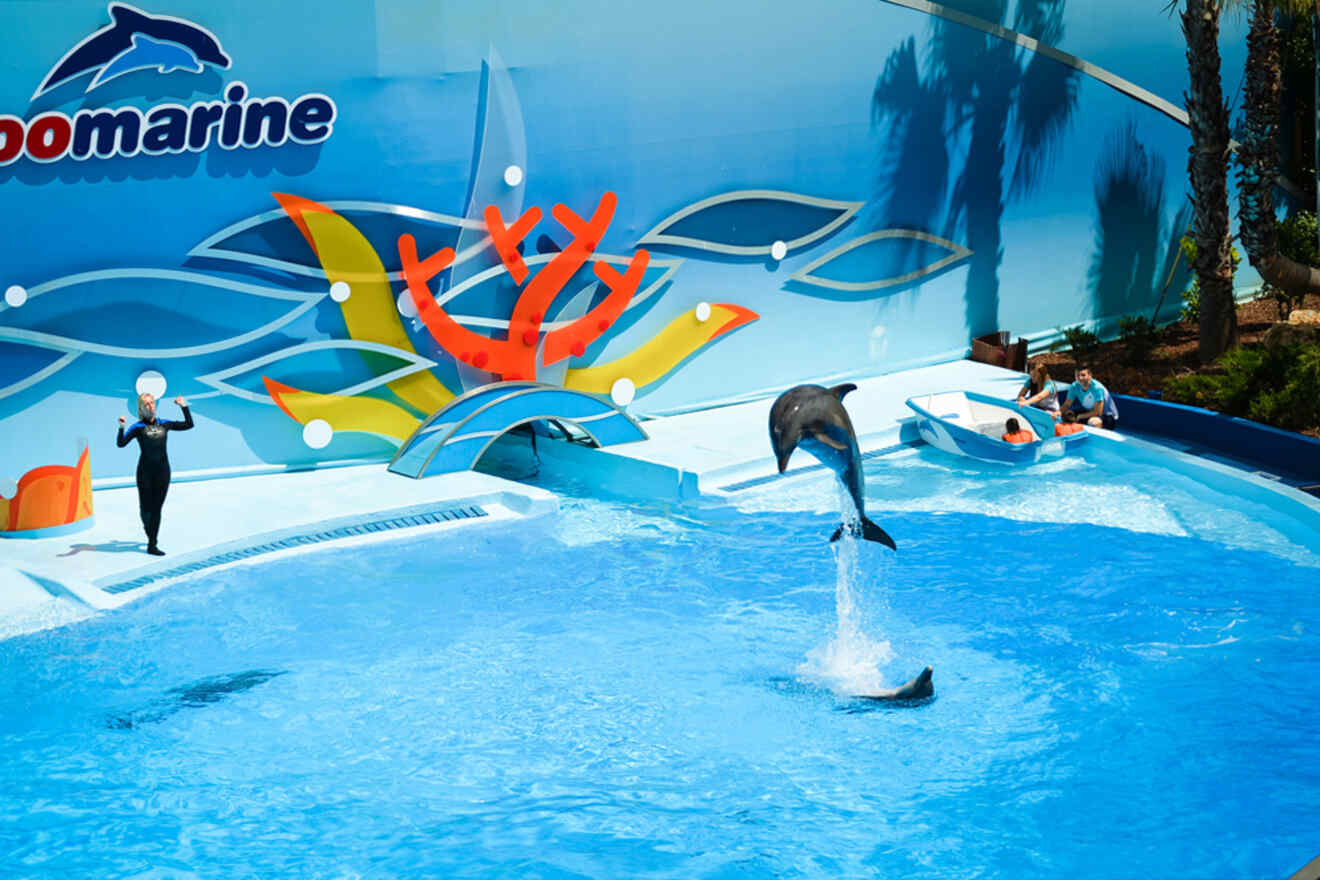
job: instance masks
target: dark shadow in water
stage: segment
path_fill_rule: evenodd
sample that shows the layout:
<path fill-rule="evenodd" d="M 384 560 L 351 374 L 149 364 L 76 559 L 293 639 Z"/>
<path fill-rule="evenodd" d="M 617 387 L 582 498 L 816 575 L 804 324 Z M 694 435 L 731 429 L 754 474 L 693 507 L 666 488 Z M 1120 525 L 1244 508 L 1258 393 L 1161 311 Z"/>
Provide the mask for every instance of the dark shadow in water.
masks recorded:
<path fill-rule="evenodd" d="M 1193 209 L 1187 201 L 1167 220 L 1164 188 L 1165 164 L 1163 158 L 1147 151 L 1136 135 L 1136 124 L 1130 121 L 1109 135 L 1094 177 L 1097 212 L 1095 250 L 1087 277 L 1097 316 L 1115 318 L 1151 309 L 1166 289 L 1165 306 L 1176 306 L 1190 279 L 1187 262 L 1179 259 L 1179 240 L 1189 224 Z"/>
<path fill-rule="evenodd" d="M 167 696 L 150 704 L 142 709 L 110 717 L 106 722 L 107 727 L 114 729 L 131 729 L 146 723 L 158 723 L 185 708 L 197 708 L 218 702 L 231 694 L 240 693 L 286 673 L 286 671 L 251 670 L 240 673 L 211 677 L 167 691 Z"/>
<path fill-rule="evenodd" d="M 933 694 L 926 697 L 911 699 L 883 699 L 863 697 L 854 698 L 836 707 L 836 711 L 847 714 L 862 714 L 920 708 L 933 704 L 938 697 Z"/>
<path fill-rule="evenodd" d="M 955 240 L 971 248 L 965 292 L 965 323 L 971 337 L 998 329 L 999 283 L 997 272 L 1003 257 L 1001 224 L 1006 202 L 1029 195 L 1043 180 L 1059 140 L 1073 119 L 1080 75 L 1079 71 L 980 30 L 934 17 L 922 74 L 914 40 L 906 41 L 891 53 L 872 93 L 871 122 L 882 130 L 882 164 L 873 200 L 872 224 L 877 228 L 905 225 Z M 1018 0 L 1010 24 L 1007 0 L 967 0 L 964 11 L 1014 30 L 1036 34 L 1043 43 L 1056 45 L 1062 40 L 1065 0 Z M 951 144 L 964 156 L 960 165 L 951 158 Z"/>

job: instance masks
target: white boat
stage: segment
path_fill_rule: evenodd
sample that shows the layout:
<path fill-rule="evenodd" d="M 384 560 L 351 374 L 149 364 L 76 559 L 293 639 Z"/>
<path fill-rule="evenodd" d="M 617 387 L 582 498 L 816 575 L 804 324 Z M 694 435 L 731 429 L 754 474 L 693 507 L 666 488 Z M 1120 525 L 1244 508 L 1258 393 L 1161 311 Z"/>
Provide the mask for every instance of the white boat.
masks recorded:
<path fill-rule="evenodd" d="M 923 441 L 943 451 L 987 461 L 1017 465 L 1034 463 L 1044 458 L 1057 458 L 1086 441 L 1089 435 L 1086 430 L 1060 437 L 1054 435 L 1055 421 L 1050 413 L 1031 406 L 1020 407 L 1015 403 L 972 392 L 948 391 L 908 399 L 907 404 L 917 415 L 917 427 Z M 1011 443 L 1002 439 L 1008 418 L 1015 418 L 1022 429 L 1028 431 L 1034 439 L 1025 443 Z"/>

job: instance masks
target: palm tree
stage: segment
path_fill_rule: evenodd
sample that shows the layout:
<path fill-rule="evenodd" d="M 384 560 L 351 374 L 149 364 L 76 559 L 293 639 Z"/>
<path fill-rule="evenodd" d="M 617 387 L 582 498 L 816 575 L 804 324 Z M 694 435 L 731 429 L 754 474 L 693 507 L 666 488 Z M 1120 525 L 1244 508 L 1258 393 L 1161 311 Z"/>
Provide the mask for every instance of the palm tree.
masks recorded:
<path fill-rule="evenodd" d="M 1239 215 L 1240 235 L 1251 263 L 1267 283 L 1290 292 L 1320 292 L 1320 269 L 1298 263 L 1279 252 L 1273 192 L 1279 169 L 1278 150 L 1279 112 L 1282 89 L 1282 69 L 1279 52 L 1279 36 L 1275 21 L 1275 10 L 1310 15 L 1316 11 L 1315 0 L 1254 0 L 1252 4 L 1244 95 L 1245 116 L 1241 146 L 1238 151 Z"/>
<path fill-rule="evenodd" d="M 925 79 L 918 75 L 914 42 L 909 40 L 892 53 L 871 98 L 874 121 L 891 123 L 893 135 L 883 181 L 885 221 L 928 227 L 939 213 L 946 191 L 949 195 L 943 235 L 955 239 L 961 230 L 971 251 L 965 294 L 965 320 L 972 337 L 998 329 L 999 295 L 998 270 L 1003 250 L 1001 226 L 1006 200 L 1028 195 L 1041 180 L 1052 151 L 1076 107 L 1079 72 L 993 34 L 941 18 L 935 18 Z M 1062 42 L 1064 0 L 1017 0 L 1011 27 L 1051 46 Z M 959 10 L 1002 28 L 1008 18 L 1008 0 L 973 0 L 959 4 Z M 950 188 L 950 152 L 945 145 L 961 135 L 967 138 L 966 158 Z M 1007 187 L 1004 180 L 1012 146 L 1017 146 Z"/>
<path fill-rule="evenodd" d="M 1228 111 L 1224 103 L 1220 81 L 1220 57 L 1217 43 L 1221 8 L 1219 0 L 1187 0 L 1181 17 L 1186 43 L 1190 85 L 1185 96 L 1192 142 L 1188 164 L 1194 210 L 1193 235 L 1197 248 L 1193 266 L 1200 292 L 1200 314 L 1198 332 L 1198 352 L 1202 361 L 1210 362 L 1237 344 L 1238 338 L 1234 298 L 1227 196 L 1227 166 L 1229 150 Z"/>

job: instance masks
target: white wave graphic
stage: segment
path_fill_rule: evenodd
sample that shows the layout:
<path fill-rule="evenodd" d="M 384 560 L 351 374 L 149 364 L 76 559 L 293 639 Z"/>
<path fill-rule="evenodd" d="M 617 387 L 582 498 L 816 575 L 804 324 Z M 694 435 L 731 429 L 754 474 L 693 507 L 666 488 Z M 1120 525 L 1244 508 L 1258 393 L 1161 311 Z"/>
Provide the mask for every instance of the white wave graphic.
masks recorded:
<path fill-rule="evenodd" d="M 340 396 L 352 396 L 372 390 L 417 372 L 437 367 L 437 363 L 414 352 L 375 342 L 333 339 L 300 344 L 265 355 L 225 369 L 197 377 L 198 381 L 217 390 L 192 396 L 197 399 L 224 394 L 258 403 L 274 405 L 274 401 L 268 395 L 251 391 L 232 384 L 228 380 L 240 375 L 311 352 L 342 350 L 367 351 L 385 355 L 405 361 L 405 365 L 367 380 L 341 388 L 318 392 Z"/>
<path fill-rule="evenodd" d="M 895 228 L 877 231 L 854 239 L 840 246 L 793 273 L 790 280 L 828 289 L 855 292 L 876 290 L 907 283 L 935 273 L 972 255 L 973 251 L 950 240 L 921 231 Z M 908 239 L 932 244 L 945 249 L 949 252 L 946 256 L 910 272 L 888 277 L 859 282 L 841 281 L 814 274 L 819 269 L 827 266 L 842 255 L 855 249 L 879 241 L 892 239 Z"/>
<path fill-rule="evenodd" d="M 163 280 L 196 285 L 244 295 L 299 303 L 280 317 L 250 331 L 208 343 L 170 348 L 156 348 L 109 345 L 46 332 L 28 330 L 0 324 L 0 338 L 69 353 L 87 353 L 139 359 L 168 359 L 210 354 L 239 346 L 263 337 L 288 324 L 312 308 L 328 295 L 328 291 L 310 292 L 269 287 L 187 271 L 144 268 L 124 268 L 91 271 L 63 277 L 36 285 L 28 289 L 28 303 L 40 296 L 94 282 L 117 279 L 138 280 Z M 0 317 L 12 307 L 0 303 Z"/>
<path fill-rule="evenodd" d="M 279 207 L 239 221 L 211 235 L 188 252 L 188 256 L 211 258 L 277 270 L 305 277 L 328 280 L 322 267 L 225 248 L 219 245 L 236 235 L 267 223 L 288 219 L 286 212 Z M 358 200 L 333 200 L 320 203 L 338 212 L 375 213 L 401 217 L 441 226 L 486 232 L 485 220 L 468 218 L 397 204 Z M 460 251 L 451 265 L 456 265 L 474 257 L 491 243 L 488 233 L 474 244 Z M 386 277 L 392 281 L 403 281 L 401 270 L 387 271 Z"/>
<path fill-rule="evenodd" d="M 769 240 L 753 245 L 738 245 L 686 236 L 669 234 L 666 230 L 686 218 L 713 207 L 747 201 L 777 201 L 833 210 L 838 213 L 833 219 L 810 232 L 783 242 L 788 253 L 804 248 L 829 235 L 846 223 L 854 216 L 864 203 L 829 199 L 776 190 L 741 190 L 721 194 L 698 201 L 665 218 L 640 238 L 639 245 L 654 244 L 684 247 L 737 256 L 770 256 L 773 246 L 781 237 L 768 234 Z"/>

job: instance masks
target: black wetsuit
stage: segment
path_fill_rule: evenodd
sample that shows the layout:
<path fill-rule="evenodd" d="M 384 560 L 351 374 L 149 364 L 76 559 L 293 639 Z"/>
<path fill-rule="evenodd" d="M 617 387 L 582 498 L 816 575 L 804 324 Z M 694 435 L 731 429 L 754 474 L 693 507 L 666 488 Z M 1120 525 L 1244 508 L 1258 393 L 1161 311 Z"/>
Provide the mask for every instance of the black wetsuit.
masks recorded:
<path fill-rule="evenodd" d="M 158 418 L 148 422 L 138 421 L 126 431 L 121 425 L 117 438 L 117 445 L 122 448 L 135 438 L 139 442 L 140 454 L 136 475 L 140 506 L 140 514 L 148 539 L 149 549 L 155 549 L 161 518 L 161 511 L 169 486 L 171 473 L 166 451 L 167 432 L 191 429 L 194 425 L 188 407 L 182 407 L 184 421 L 163 421 Z"/>

